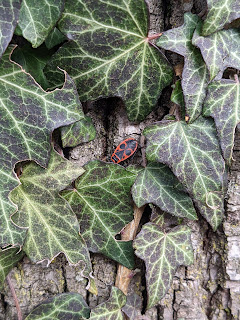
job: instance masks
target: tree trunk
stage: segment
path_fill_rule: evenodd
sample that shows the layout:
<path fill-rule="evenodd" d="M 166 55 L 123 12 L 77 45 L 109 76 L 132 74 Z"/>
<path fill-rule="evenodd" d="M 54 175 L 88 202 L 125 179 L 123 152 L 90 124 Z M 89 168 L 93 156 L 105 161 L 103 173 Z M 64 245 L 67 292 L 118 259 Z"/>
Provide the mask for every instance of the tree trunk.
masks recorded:
<path fill-rule="evenodd" d="M 188 267 L 179 267 L 170 290 L 157 306 L 144 313 L 152 320 L 191 320 L 221 320 L 240 319 L 240 178 L 240 132 L 236 131 L 234 162 L 231 169 L 230 180 L 226 202 L 226 213 L 223 225 L 218 228 L 217 232 L 213 232 L 208 223 L 200 215 L 198 221 L 184 221 L 192 230 L 192 240 L 195 258 L 194 264 Z M 91 308 L 108 299 L 116 278 L 117 264 L 99 254 L 92 254 L 92 258 L 94 274 L 98 288 L 98 296 L 90 294 L 86 291 L 86 280 L 81 277 L 81 271 L 79 267 L 70 267 L 63 255 L 58 256 L 48 268 L 43 264 L 35 265 L 26 258 L 13 269 L 10 274 L 24 317 L 37 305 L 44 300 L 57 294 L 65 292 L 77 292 L 83 295 Z M 80 166 L 93 159 L 99 159 L 104 160 L 111 155 L 114 147 L 124 138 L 130 135 L 138 140 L 144 127 L 148 124 L 161 119 L 171 106 L 170 97 L 171 87 L 165 89 L 159 101 L 158 107 L 141 124 L 133 124 L 128 121 L 124 107 L 120 99 L 114 98 L 106 99 L 93 103 L 88 103 L 84 105 L 85 112 L 92 117 L 97 130 L 97 136 L 94 141 L 74 148 L 69 154 L 69 159 L 78 162 Z M 150 12 L 150 33 L 157 33 L 167 29 L 180 26 L 183 22 L 183 14 L 187 11 L 199 13 L 206 9 L 206 0 L 148 0 Z M 0 305 L 0 320 L 17 320 L 14 301 L 6 282 L 4 292 L 1 296 Z M 144 276 L 144 263 L 136 259 L 137 271 L 130 284 L 129 292 L 136 292 L 142 296 L 143 305 L 143 312 L 146 305 L 146 292 Z M 165 53 L 172 64 L 176 65 L 183 61 L 181 57 L 171 53 Z M 141 164 L 142 158 L 141 148 L 140 148 L 133 160 L 129 160 L 127 164 L 134 163 Z M 149 207 L 145 213 L 145 222 L 150 214 Z M 166 216 L 165 221 L 170 221 L 171 217 Z M 153 213 L 158 209 L 154 208 Z"/>

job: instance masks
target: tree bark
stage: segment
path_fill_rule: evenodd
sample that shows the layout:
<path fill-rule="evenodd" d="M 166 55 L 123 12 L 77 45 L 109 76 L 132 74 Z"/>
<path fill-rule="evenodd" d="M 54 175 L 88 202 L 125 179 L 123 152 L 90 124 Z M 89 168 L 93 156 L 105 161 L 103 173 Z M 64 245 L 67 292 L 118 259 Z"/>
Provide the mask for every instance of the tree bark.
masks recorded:
<path fill-rule="evenodd" d="M 240 133 L 237 129 L 236 134 L 233 165 L 232 165 L 226 205 L 226 213 L 223 225 L 214 233 L 207 222 L 199 216 L 199 221 L 184 221 L 192 230 L 192 240 L 195 258 L 194 264 L 188 267 L 179 267 L 170 290 L 157 306 L 149 310 L 144 314 L 152 320 L 221 320 L 240 319 L 240 177 Z M 83 295 L 91 308 L 108 299 L 111 289 L 116 279 L 117 263 L 106 258 L 100 254 L 92 254 L 93 270 L 98 288 L 98 296 L 92 295 L 86 291 L 86 280 L 82 278 L 80 268 L 69 266 L 64 256 L 60 254 L 48 268 L 43 264 L 32 264 L 27 257 L 11 271 L 10 276 L 15 289 L 24 318 L 34 307 L 46 299 L 60 293 L 67 292 L 77 292 Z M 169 98 L 171 92 L 170 87 L 165 89 L 159 101 L 158 107 L 141 124 L 133 124 L 128 121 L 124 107 L 120 99 L 114 98 L 106 99 L 93 103 L 87 103 L 84 107 L 86 114 L 92 117 L 97 130 L 97 136 L 95 140 L 75 148 L 69 153 L 69 159 L 78 162 L 80 166 L 93 159 L 99 159 L 103 160 L 110 156 L 113 150 L 123 138 L 130 135 L 138 140 L 144 127 L 150 123 L 160 120 L 171 106 Z M 183 22 L 183 14 L 187 11 L 199 13 L 206 9 L 206 1 L 200 0 L 148 0 L 150 12 L 150 32 L 154 34 L 170 28 L 179 27 Z M 15 304 L 6 281 L 4 291 L 0 300 L 0 320 L 17 320 Z M 144 278 L 144 264 L 136 258 L 137 271 L 130 284 L 129 293 L 135 292 L 141 295 L 144 309 L 146 305 L 146 286 Z M 167 56 L 174 66 L 183 61 L 181 57 L 167 52 Z M 141 148 L 139 150 L 133 160 L 128 160 L 126 164 L 134 163 L 141 164 L 142 160 Z M 165 214 L 165 223 L 168 224 L 173 218 Z M 153 208 L 153 214 L 159 209 Z M 146 212 L 145 220 L 149 219 Z"/>

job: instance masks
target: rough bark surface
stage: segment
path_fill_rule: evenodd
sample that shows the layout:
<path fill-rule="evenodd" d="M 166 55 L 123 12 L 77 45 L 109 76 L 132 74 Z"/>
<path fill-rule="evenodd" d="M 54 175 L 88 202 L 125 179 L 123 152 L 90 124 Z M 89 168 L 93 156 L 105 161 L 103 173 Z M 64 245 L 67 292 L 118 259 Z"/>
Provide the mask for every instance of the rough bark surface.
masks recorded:
<path fill-rule="evenodd" d="M 240 134 L 237 130 L 235 143 L 234 158 L 226 202 L 226 217 L 222 227 L 215 233 L 201 216 L 197 222 L 185 221 L 192 230 L 192 237 L 195 259 L 194 264 L 189 267 L 180 267 L 174 278 L 172 287 L 158 306 L 147 311 L 145 315 L 152 320 L 221 320 L 240 319 L 240 160 Z M 58 256 L 48 268 L 42 264 L 34 265 L 26 257 L 10 274 L 24 317 L 37 305 L 46 299 L 62 292 L 77 292 L 84 295 L 91 308 L 108 299 L 111 287 L 115 283 L 117 264 L 99 254 L 93 254 L 92 258 L 94 274 L 98 288 L 98 296 L 90 294 L 86 291 L 86 281 L 82 278 L 78 267 L 70 267 L 62 255 Z M 85 112 L 92 118 L 97 130 L 97 136 L 94 141 L 77 147 L 68 153 L 69 159 L 76 161 L 81 165 L 92 159 L 106 160 L 122 139 L 130 135 L 140 141 L 141 132 L 147 124 L 161 119 L 171 105 L 169 101 L 169 87 L 163 93 L 159 101 L 159 105 L 148 117 L 145 121 L 137 125 L 128 122 L 124 107 L 119 99 L 112 98 L 85 105 Z M 187 11 L 198 13 L 203 12 L 206 8 L 206 0 L 148 0 L 150 11 L 150 33 L 156 33 L 174 27 L 180 26 L 183 22 L 183 14 Z M 143 303 L 143 312 L 146 305 L 146 291 L 144 277 L 144 264 L 140 260 L 136 260 L 137 269 L 129 287 L 129 294 L 135 292 L 141 296 Z M 16 311 L 11 293 L 6 283 L 0 301 L 0 320 L 16 320 Z M 143 150 L 140 148 L 133 160 L 129 160 L 126 165 L 133 163 L 141 164 Z M 167 57 L 175 65 L 182 61 L 181 57 L 167 53 Z M 174 218 L 166 215 L 164 220 L 167 227 L 174 222 Z M 145 213 L 145 221 L 150 217 L 149 208 Z M 153 207 L 153 214 L 158 210 Z"/>

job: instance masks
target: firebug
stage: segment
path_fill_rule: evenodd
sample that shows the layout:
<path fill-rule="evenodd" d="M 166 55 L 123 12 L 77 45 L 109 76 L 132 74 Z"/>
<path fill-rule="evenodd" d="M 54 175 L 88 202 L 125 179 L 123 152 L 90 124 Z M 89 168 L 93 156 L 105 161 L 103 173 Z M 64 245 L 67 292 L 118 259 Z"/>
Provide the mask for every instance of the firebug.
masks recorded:
<path fill-rule="evenodd" d="M 117 146 L 111 157 L 112 162 L 117 163 L 117 164 L 125 160 L 133 155 L 137 149 L 138 144 L 137 141 L 132 138 L 128 138 L 124 140 Z"/>

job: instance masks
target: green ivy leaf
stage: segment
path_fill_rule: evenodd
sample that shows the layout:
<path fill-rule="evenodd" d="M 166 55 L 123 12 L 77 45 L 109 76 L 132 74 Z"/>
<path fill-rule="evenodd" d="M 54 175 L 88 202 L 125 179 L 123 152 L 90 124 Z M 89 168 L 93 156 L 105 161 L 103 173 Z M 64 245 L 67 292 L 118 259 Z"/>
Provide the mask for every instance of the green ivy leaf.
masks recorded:
<path fill-rule="evenodd" d="M 184 66 L 182 76 L 182 87 L 184 95 L 185 105 L 187 114 L 190 118 L 189 123 L 193 122 L 202 112 L 202 104 L 204 100 L 209 79 L 209 74 L 199 49 L 192 45 L 192 37 L 195 29 L 200 27 L 201 22 L 199 17 L 190 13 L 186 13 L 184 16 L 184 22 L 183 26 L 166 31 L 157 41 L 157 45 L 162 48 L 169 50 L 184 56 Z"/>
<path fill-rule="evenodd" d="M 21 3 L 20 0 L 0 0 L 0 31 L 1 29 L 0 36 L 0 58 L 5 51 L 13 36 L 13 34 L 19 18 L 20 6 Z"/>
<path fill-rule="evenodd" d="M 201 213 L 207 220 L 215 231 L 222 220 L 224 210 L 223 207 L 223 184 L 225 167 L 218 141 L 215 128 L 214 123 L 211 119 L 206 119 L 199 117 L 195 122 L 190 125 L 183 121 L 163 121 L 158 124 L 149 127 L 144 130 L 144 134 L 147 138 L 147 158 L 153 162 L 159 162 L 167 164 L 187 190 L 198 207 Z"/>
<path fill-rule="evenodd" d="M 85 143 L 95 139 L 96 135 L 96 130 L 94 126 L 90 117 L 86 116 L 83 119 L 77 122 L 72 125 L 63 127 L 61 129 L 61 134 L 62 144 L 63 148 L 68 147 L 74 147 L 82 143 Z"/>
<path fill-rule="evenodd" d="M 4 245 L 9 244 L 22 244 L 25 231 L 16 227 L 10 220 L 10 216 L 16 209 L 8 199 L 8 195 L 11 190 L 18 185 L 18 181 L 15 175 L 12 171 L 16 163 L 23 160 L 34 160 L 43 166 L 47 165 L 50 153 L 50 137 L 53 130 L 61 126 L 70 124 L 84 117 L 74 84 L 68 75 L 66 75 L 66 82 L 63 89 L 52 92 L 44 92 L 31 77 L 20 69 L 18 65 L 9 61 L 9 55 L 11 48 L 9 48 L 3 57 L 0 63 L 0 94 L 1 98 L 0 111 L 0 154 L 5 156 L 0 158 L 0 165 L 1 169 L 0 176 L 0 243 Z"/>
<path fill-rule="evenodd" d="M 64 293 L 51 298 L 46 300 L 35 308 L 24 320 L 61 320 L 65 319 L 70 320 L 81 320 L 88 319 L 90 315 L 90 309 L 81 295 L 76 293 Z"/>
<path fill-rule="evenodd" d="M 235 130 L 237 125 L 240 121 L 240 87 L 239 83 L 232 80 L 223 79 L 220 81 L 215 81 L 211 83 L 208 88 L 208 94 L 205 100 L 204 109 L 204 116 L 210 116 L 214 118 L 224 158 L 227 161 L 228 165 L 231 165 L 232 156 L 232 152 L 234 144 L 234 138 Z"/>
<path fill-rule="evenodd" d="M 181 81 L 179 80 L 177 80 L 174 86 L 171 96 L 171 101 L 176 104 L 180 106 L 181 107 L 181 111 L 183 111 L 185 106 L 184 99 L 184 97 L 181 85 Z"/>
<path fill-rule="evenodd" d="M 175 227 L 168 233 L 162 232 L 160 227 L 152 223 L 148 223 L 143 226 L 141 231 L 137 236 L 134 242 L 134 246 L 136 249 L 135 254 L 140 258 L 144 260 L 146 267 L 146 277 L 148 296 L 148 302 L 147 307 L 148 309 L 154 306 L 162 299 L 169 289 L 171 285 L 173 277 L 176 271 L 178 266 L 182 265 L 186 266 L 192 264 L 194 259 L 191 241 L 191 229 L 186 226 L 179 226 Z"/>
<path fill-rule="evenodd" d="M 172 69 L 164 57 L 147 40 L 149 18 L 146 3 L 142 0 L 118 0 L 117 4 L 110 0 L 102 1 L 82 0 L 75 2 L 67 0 L 64 12 L 59 24 L 59 28 L 71 41 L 63 45 L 53 57 L 49 66 L 46 70 L 48 79 L 55 87 L 62 83 L 62 76 L 56 66 L 68 71 L 77 84 L 81 101 L 111 96 L 120 96 L 125 102 L 129 119 L 141 121 L 152 111 L 156 104 L 162 89 L 171 83 L 172 77 Z"/>
<path fill-rule="evenodd" d="M 189 219 L 196 220 L 197 218 L 196 214 L 191 198 L 183 191 L 183 187 L 178 180 L 167 166 L 162 164 L 156 163 L 149 163 L 145 169 L 140 172 L 132 188 L 132 193 L 133 199 L 137 206 L 140 207 L 148 203 L 152 203 L 158 206 L 162 210 L 176 216 L 185 217 Z"/>
<path fill-rule="evenodd" d="M 239 0 L 207 0 L 208 4 L 208 13 L 203 25 L 202 32 L 202 36 L 207 36 L 221 29 L 227 24 L 231 23 L 234 20 L 240 18 L 240 4 Z"/>
<path fill-rule="evenodd" d="M 43 43 L 50 32 L 57 22 L 61 15 L 64 5 L 64 0 L 38 0 L 37 5 L 35 1 L 29 0 L 23 0 L 20 11 L 20 16 L 18 25 L 22 31 L 22 36 L 26 39 L 32 44 L 33 48 L 37 48 Z"/>
<path fill-rule="evenodd" d="M 54 46 L 58 45 L 68 39 L 55 27 L 50 33 L 46 39 L 45 42 L 46 46 L 48 49 L 52 49 Z"/>
<path fill-rule="evenodd" d="M 240 38 L 240 30 L 236 29 L 230 29 L 228 30 L 223 30 L 215 33 L 207 37 L 200 36 L 199 30 L 196 30 L 193 39 L 193 43 L 200 48 L 202 55 L 209 70 L 211 80 L 215 78 L 217 80 L 221 79 L 224 71 L 228 66 L 233 68 L 240 69 L 240 52 L 239 48 Z"/>
<path fill-rule="evenodd" d="M 24 252 L 22 251 L 19 252 L 20 249 L 18 248 L 11 248 L 4 250 L 0 249 L 0 289 L 3 287 L 5 279 L 8 274 L 17 264 L 17 263 L 21 261 L 24 255 Z"/>
<path fill-rule="evenodd" d="M 18 47 L 14 50 L 12 54 L 11 59 L 21 65 L 23 69 L 27 72 L 31 74 L 38 84 L 40 84 L 42 88 L 46 90 L 49 86 L 49 84 L 44 73 L 43 74 L 43 70 L 47 62 L 55 51 L 49 51 L 44 45 L 36 49 L 33 49 L 29 43 L 22 47 Z"/>
<path fill-rule="evenodd" d="M 122 309 L 122 311 L 126 314 L 129 319 L 130 320 L 132 320 L 141 319 L 142 301 L 142 300 L 138 294 L 134 293 L 130 295 L 127 295 L 127 299 L 126 303 Z"/>
<path fill-rule="evenodd" d="M 126 301 L 126 297 L 122 292 L 122 291 L 115 287 L 112 287 L 111 295 L 109 299 L 105 302 L 100 304 L 96 307 L 91 310 L 91 313 L 90 320 L 124 320 L 125 318 L 121 310 L 121 308 L 125 305 Z"/>
<path fill-rule="evenodd" d="M 85 265 L 84 273 L 87 278 L 91 271 L 89 254 L 86 246 L 83 240 L 79 234 L 79 225 L 76 217 L 65 200 L 59 196 L 59 192 L 70 184 L 76 178 L 85 171 L 77 164 L 64 159 L 54 151 L 52 151 L 47 170 L 33 162 L 24 166 L 20 180 L 21 184 L 10 193 L 11 200 L 18 206 L 18 210 L 12 217 L 14 223 L 23 228 L 27 228 L 27 235 L 24 244 L 23 249 L 33 262 L 37 262 L 47 260 L 48 264 L 59 254 L 63 252 L 66 256 L 70 264 L 76 264 L 83 261 Z"/>
<path fill-rule="evenodd" d="M 62 192 L 63 197 L 67 200 L 78 217 L 79 221 L 81 234 L 86 242 L 90 251 L 95 252 L 100 252 L 115 260 L 131 269 L 134 267 L 134 261 L 132 245 L 132 241 L 117 241 L 114 236 L 121 231 L 127 223 L 133 220 L 133 210 L 130 201 L 130 190 L 136 176 L 119 165 L 101 162 L 96 160 L 90 162 L 84 166 L 85 173 L 75 181 L 75 189 L 69 190 Z"/>

